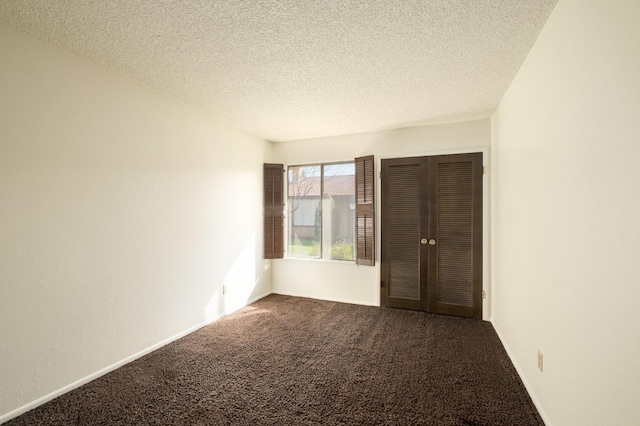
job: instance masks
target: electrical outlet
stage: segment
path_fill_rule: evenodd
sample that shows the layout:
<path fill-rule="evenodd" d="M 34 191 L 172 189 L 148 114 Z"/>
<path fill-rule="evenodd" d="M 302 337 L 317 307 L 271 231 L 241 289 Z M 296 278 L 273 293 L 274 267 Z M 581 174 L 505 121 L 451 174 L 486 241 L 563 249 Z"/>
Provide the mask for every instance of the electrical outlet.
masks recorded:
<path fill-rule="evenodd" d="M 223 286 L 222 289 L 222 294 L 223 296 L 227 294 L 227 290 L 226 286 Z"/>
<path fill-rule="evenodd" d="M 541 351 L 539 349 L 538 352 L 538 367 L 541 372 L 543 372 L 543 355 Z"/>

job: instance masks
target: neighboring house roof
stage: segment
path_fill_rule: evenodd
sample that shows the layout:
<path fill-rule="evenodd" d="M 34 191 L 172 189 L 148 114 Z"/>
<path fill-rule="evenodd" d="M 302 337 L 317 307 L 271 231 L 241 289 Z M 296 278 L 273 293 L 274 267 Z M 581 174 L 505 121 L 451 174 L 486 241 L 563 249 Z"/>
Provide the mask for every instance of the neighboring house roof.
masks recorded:
<path fill-rule="evenodd" d="M 333 195 L 353 195 L 355 192 L 355 175 L 340 175 L 338 176 L 324 176 L 324 192 Z M 297 196 L 300 197 L 316 197 L 320 196 L 320 177 L 314 178 L 307 178 L 298 182 L 294 182 L 288 185 L 288 193 L 289 197 Z"/>

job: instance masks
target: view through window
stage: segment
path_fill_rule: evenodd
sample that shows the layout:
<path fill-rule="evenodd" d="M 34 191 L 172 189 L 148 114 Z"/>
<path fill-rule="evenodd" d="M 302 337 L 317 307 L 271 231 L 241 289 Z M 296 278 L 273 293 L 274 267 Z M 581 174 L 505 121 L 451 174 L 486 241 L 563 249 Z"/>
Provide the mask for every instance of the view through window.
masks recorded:
<path fill-rule="evenodd" d="M 294 257 L 318 258 L 354 261 L 355 198 L 355 167 L 353 162 L 344 163 L 292 166 L 288 168 L 288 255 Z"/>

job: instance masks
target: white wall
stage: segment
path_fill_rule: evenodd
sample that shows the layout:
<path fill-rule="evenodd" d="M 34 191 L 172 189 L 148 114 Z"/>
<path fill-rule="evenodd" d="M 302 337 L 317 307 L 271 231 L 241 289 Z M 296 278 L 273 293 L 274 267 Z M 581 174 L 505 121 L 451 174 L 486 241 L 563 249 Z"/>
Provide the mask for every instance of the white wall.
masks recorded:
<path fill-rule="evenodd" d="M 489 119 L 469 122 L 409 128 L 377 132 L 281 143 L 275 143 L 273 147 L 273 160 L 288 165 L 352 160 L 356 157 L 372 154 L 376 156 L 378 171 L 381 158 L 487 150 L 491 142 Z M 377 258 L 375 267 L 358 266 L 350 262 L 290 259 L 277 260 L 273 262 L 273 291 L 277 293 L 362 304 L 379 305 L 379 220 L 380 185 L 377 179 L 376 186 L 378 208 L 377 219 L 378 234 L 376 244 Z M 485 177 L 486 198 L 488 201 L 488 173 Z M 488 314 L 488 304 L 485 304 L 485 314 Z M 485 270 L 485 277 L 488 277 L 488 266 Z M 488 218 L 488 207 L 484 212 Z M 488 161 L 487 154 L 484 161 Z"/>
<path fill-rule="evenodd" d="M 0 422 L 18 414 L 39 397 L 41 402 L 76 382 L 200 325 L 271 290 L 269 265 L 262 260 L 262 162 L 270 160 L 271 144 L 220 125 L 207 116 L 176 101 L 155 93 L 0 25 L 0 247 Z M 228 285 L 228 296 L 222 297 L 221 285 Z"/>
<path fill-rule="evenodd" d="M 560 0 L 492 119 L 493 319 L 494 324 L 549 425 L 640 425 L 640 267 L 640 53 L 640 2 L 633 0 L 612 2 L 603 0 Z M 537 350 L 544 353 L 544 373 L 537 371 Z"/>

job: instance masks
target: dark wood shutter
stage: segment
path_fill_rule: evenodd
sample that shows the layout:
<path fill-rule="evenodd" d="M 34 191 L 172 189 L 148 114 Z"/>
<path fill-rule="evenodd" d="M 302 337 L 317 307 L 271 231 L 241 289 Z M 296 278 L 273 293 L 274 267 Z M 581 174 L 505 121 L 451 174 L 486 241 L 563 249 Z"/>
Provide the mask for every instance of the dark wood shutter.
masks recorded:
<path fill-rule="evenodd" d="M 272 259 L 283 258 L 283 233 L 284 211 L 283 175 L 284 167 L 282 164 L 264 164 L 264 259 Z"/>
<path fill-rule="evenodd" d="M 371 156 L 355 158 L 356 206 L 356 263 L 360 265 L 374 266 L 375 262 L 375 203 L 374 199 L 375 189 L 374 157 Z"/>

